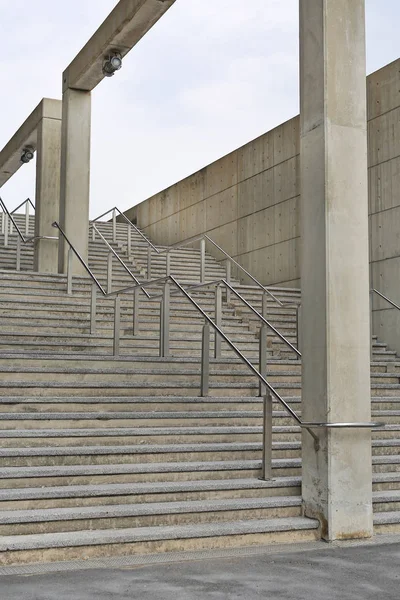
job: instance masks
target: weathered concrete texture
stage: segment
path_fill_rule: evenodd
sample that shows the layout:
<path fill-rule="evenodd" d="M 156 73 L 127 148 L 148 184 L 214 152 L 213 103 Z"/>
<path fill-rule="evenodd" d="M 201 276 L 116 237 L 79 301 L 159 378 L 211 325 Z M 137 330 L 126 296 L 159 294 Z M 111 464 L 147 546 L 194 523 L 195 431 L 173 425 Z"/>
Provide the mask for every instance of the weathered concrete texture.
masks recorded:
<path fill-rule="evenodd" d="M 125 212 L 158 243 L 171 243 L 184 240 L 193 235 L 206 232 L 229 252 L 248 270 L 266 284 L 300 285 L 299 176 L 299 117 L 296 117 L 230 154 Z M 373 249 L 371 259 L 375 263 L 372 283 L 399 303 L 400 297 L 397 282 L 400 277 L 400 118 L 400 59 L 367 77 L 368 93 L 368 129 L 371 231 L 370 244 Z M 385 310 L 374 314 L 375 332 L 387 340 L 400 352 L 400 343 L 392 325 L 400 329 L 400 316 L 386 305 Z M 389 209 L 387 220 L 376 225 L 377 214 Z M 387 258 L 396 266 L 377 266 Z M 375 252 L 386 252 L 388 256 L 378 258 Z M 387 277 L 389 268 L 394 275 L 390 281 Z M 383 275 L 378 274 L 380 269 L 386 269 Z"/>
<path fill-rule="evenodd" d="M 400 305 L 400 289 L 398 283 L 400 279 L 400 104 L 400 61 L 396 61 L 368 78 L 369 148 L 369 197 L 371 285 Z M 400 312 L 375 295 L 373 299 L 373 332 L 388 342 L 393 349 L 400 353 Z"/>
<path fill-rule="evenodd" d="M 302 421 L 337 422 L 369 422 L 370 417 L 368 217 L 366 97 L 365 60 L 365 0 L 300 0 L 300 60 L 302 239 L 301 271 L 302 283 Z M 303 429 L 302 444 L 303 469 L 302 490 L 305 515 L 320 518 L 323 538 L 330 540 L 372 536 L 372 501 L 371 430 L 321 429 L 318 433 L 321 448 L 316 451 L 313 438 Z"/>
<path fill-rule="evenodd" d="M 89 208 L 90 168 L 91 103 L 91 93 L 69 89 L 63 93 L 62 127 L 61 149 L 60 224 L 70 241 L 87 264 L 88 258 Z M 64 274 L 67 269 L 67 257 L 69 245 L 65 243 L 64 238 L 60 235 L 59 250 L 59 271 Z M 86 274 L 83 267 L 74 254 L 73 263 L 73 274 L 82 275 Z"/>
<path fill-rule="evenodd" d="M 112 50 L 118 52 L 124 57 L 155 24 L 175 2 L 175 0 L 123 0 L 119 2 L 65 71 L 63 75 L 63 92 L 69 88 L 87 91 L 92 91 L 104 77 L 102 70 L 104 56 Z"/>
<path fill-rule="evenodd" d="M 69 600 L 73 597 L 80 600 L 105 599 L 128 600 L 135 598 L 146 600 L 253 600 L 266 598 L 288 600 L 376 600 L 396 600 L 399 595 L 399 576 L 400 544 L 343 548 L 336 547 L 300 552 L 285 552 L 199 561 L 164 564 L 152 564 L 135 569 L 103 569 L 44 574 L 28 577 L 24 575 L 12 575 L 0 578 L 0 595 L 8 600 L 55 600 Z"/>
<path fill-rule="evenodd" d="M 23 149 L 29 144 L 37 153 L 36 170 L 35 227 L 35 236 L 55 236 L 54 229 L 50 226 L 54 220 L 58 220 L 59 212 L 60 162 L 61 126 L 61 101 L 53 99 L 44 98 L 29 116 L 0 153 L 0 187 L 14 175 L 23 164 L 20 159 Z M 34 266 L 36 271 L 56 273 L 58 265 L 57 254 L 57 240 L 37 240 L 35 245 Z"/>
<path fill-rule="evenodd" d="M 42 119 L 38 127 L 38 146 L 36 172 L 36 199 L 35 222 L 35 237 L 56 237 L 56 231 L 52 226 L 53 221 L 58 221 L 59 215 L 60 175 L 61 133 L 61 119 L 52 119 L 47 117 Z M 39 239 L 35 242 L 34 265 L 34 270 L 43 273 L 57 273 L 58 267 L 58 240 Z"/>

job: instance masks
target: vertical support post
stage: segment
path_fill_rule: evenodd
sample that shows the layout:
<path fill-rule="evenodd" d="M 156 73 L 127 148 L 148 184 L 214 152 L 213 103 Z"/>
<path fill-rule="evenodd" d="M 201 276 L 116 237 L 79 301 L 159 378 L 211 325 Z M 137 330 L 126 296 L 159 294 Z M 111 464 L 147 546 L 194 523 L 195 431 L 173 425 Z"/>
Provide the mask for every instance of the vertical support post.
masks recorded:
<path fill-rule="evenodd" d="M 28 237 L 29 235 L 29 201 L 26 201 L 25 206 L 25 236 Z"/>
<path fill-rule="evenodd" d="M 171 275 L 171 255 L 169 251 L 167 251 L 166 256 L 166 275 L 167 277 Z"/>
<path fill-rule="evenodd" d="M 206 245 L 205 243 L 205 239 L 201 239 L 200 242 L 200 283 L 205 283 L 206 277 L 206 262 L 205 249 Z"/>
<path fill-rule="evenodd" d="M 151 272 L 152 254 L 152 250 L 151 246 L 148 246 L 147 253 L 147 280 L 151 280 Z"/>
<path fill-rule="evenodd" d="M 296 329 L 297 345 L 297 349 L 301 352 L 302 330 L 302 320 L 301 316 L 302 312 L 302 307 L 300 303 L 297 307 L 296 312 Z M 300 359 L 301 361 L 301 357 L 297 357 Z"/>
<path fill-rule="evenodd" d="M 55 239 L 45 239 L 49 237 L 54 237 L 55 232 L 51 224 L 55 221 L 59 221 L 60 205 L 60 188 L 61 122 L 61 112 L 58 101 L 43 99 L 43 114 L 49 115 L 40 121 L 37 131 L 36 176 L 36 197 L 34 234 L 36 238 L 34 249 L 34 270 L 43 273 L 58 273 L 58 251 L 59 241 Z M 25 205 L 29 211 L 29 202 Z M 79 268 L 75 263 L 74 267 Z"/>
<path fill-rule="evenodd" d="M 70 247 L 68 251 L 67 264 L 67 294 L 70 295 L 72 294 L 72 287 L 73 265 L 73 251 L 71 247 Z"/>
<path fill-rule="evenodd" d="M 120 321 L 121 303 L 119 294 L 115 299 L 114 310 L 114 325 L 113 348 L 113 356 L 119 356 L 120 352 Z"/>
<path fill-rule="evenodd" d="M 133 336 L 137 335 L 139 332 L 139 304 L 140 288 L 136 288 L 134 289 L 133 298 Z"/>
<path fill-rule="evenodd" d="M 267 292 L 264 291 L 262 297 L 262 315 L 266 320 L 268 317 L 268 296 Z"/>
<path fill-rule="evenodd" d="M 372 364 L 373 360 L 373 298 L 374 291 L 370 290 L 370 298 L 369 296 L 370 302 L 370 361 Z"/>
<path fill-rule="evenodd" d="M 88 262 L 89 228 L 90 157 L 91 117 L 91 95 L 90 91 L 68 88 L 68 71 L 63 74 L 63 88 L 61 138 L 61 154 L 59 222 L 71 242 L 86 263 Z M 67 260 L 66 243 L 61 235 L 59 245 L 59 272 L 64 274 Z M 86 275 L 85 269 L 79 261 L 74 261 L 74 275 Z"/>
<path fill-rule="evenodd" d="M 215 291 L 215 324 L 220 328 L 222 324 L 222 289 L 221 285 L 217 285 Z M 218 333 L 215 331 L 214 359 L 220 359 L 221 357 L 222 340 Z"/>
<path fill-rule="evenodd" d="M 17 241 L 16 260 L 16 270 L 19 271 L 20 271 L 21 267 L 21 239 L 19 235 L 17 235 Z"/>
<path fill-rule="evenodd" d="M 5 230 L 5 212 L 1 212 L 1 233 L 4 234 Z"/>
<path fill-rule="evenodd" d="M 168 280 L 164 285 L 163 296 L 160 313 L 160 357 L 168 357 L 170 353 L 170 284 Z"/>
<path fill-rule="evenodd" d="M 226 279 L 227 283 L 231 284 L 231 270 L 232 264 L 229 258 L 226 261 Z M 231 300 L 231 290 L 228 288 L 226 288 L 226 303 L 229 304 Z"/>
<path fill-rule="evenodd" d="M 368 207 L 366 77 L 365 36 L 365 0 L 300 0 L 300 157 L 301 206 L 302 356 L 302 420 L 306 422 L 367 422 L 371 420 L 370 374 Z M 319 518 L 324 540 L 367 538 L 373 534 L 371 434 L 369 429 L 322 428 L 318 430 L 319 448 L 307 430 L 302 431 L 302 495 L 305 516 Z"/>
<path fill-rule="evenodd" d="M 269 391 L 264 395 L 263 408 L 263 444 L 262 465 L 261 480 L 268 480 L 272 478 L 272 435 L 273 431 L 272 424 L 272 416 L 273 412 L 272 409 L 273 405 L 271 393 Z"/>
<path fill-rule="evenodd" d="M 7 213 L 4 213 L 5 224 L 4 239 L 4 246 L 7 247 L 8 247 L 8 236 L 9 232 L 8 223 L 8 217 Z"/>
<path fill-rule="evenodd" d="M 127 254 L 129 259 L 131 258 L 131 254 L 132 250 L 131 249 L 132 241 L 131 239 L 132 229 L 129 223 L 127 225 Z"/>
<path fill-rule="evenodd" d="M 202 398 L 208 396 L 209 390 L 209 382 L 210 360 L 210 326 L 208 322 L 203 325 L 202 332 L 202 343 L 201 366 L 201 385 L 200 394 Z"/>
<path fill-rule="evenodd" d="M 13 233 L 13 223 L 11 219 L 9 219 L 9 232 L 11 236 Z"/>
<path fill-rule="evenodd" d="M 113 256 L 112 252 L 108 252 L 107 263 L 107 292 L 109 295 L 112 291 L 112 262 Z"/>
<path fill-rule="evenodd" d="M 96 284 L 93 283 L 91 289 L 91 293 L 90 316 L 90 334 L 92 335 L 96 333 L 96 323 L 97 301 L 97 288 Z"/>
<path fill-rule="evenodd" d="M 94 226 L 94 222 L 92 225 L 92 241 L 95 242 L 96 238 L 96 234 Z"/>
<path fill-rule="evenodd" d="M 264 323 L 260 328 L 259 335 L 259 372 L 265 379 L 267 374 L 267 327 Z M 267 392 L 265 384 L 264 385 L 260 380 L 259 385 L 259 396 L 263 397 Z"/>
<path fill-rule="evenodd" d="M 113 212 L 112 221 L 113 239 L 113 243 L 116 244 L 117 240 L 117 236 L 116 211 L 114 207 Z"/>

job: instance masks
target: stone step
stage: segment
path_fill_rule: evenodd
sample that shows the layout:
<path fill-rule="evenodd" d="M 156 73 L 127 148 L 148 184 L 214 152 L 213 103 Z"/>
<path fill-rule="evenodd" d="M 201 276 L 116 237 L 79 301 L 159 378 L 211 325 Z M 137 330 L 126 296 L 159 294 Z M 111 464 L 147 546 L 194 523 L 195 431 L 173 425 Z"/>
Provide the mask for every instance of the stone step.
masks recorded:
<path fill-rule="evenodd" d="M 264 498 L 240 498 L 160 502 L 155 503 L 129 504 L 78 507 L 19 510 L 5 510 L 0 515 L 0 536 L 12 536 L 90 530 L 98 530 L 168 526 L 173 525 L 195 525 L 203 523 L 217 523 L 235 520 L 244 520 L 273 519 L 285 517 L 301 517 L 301 496 L 275 496 Z"/>
<path fill-rule="evenodd" d="M 3 536 L 0 541 L 0 564 L 16 564 L 30 562 L 68 560 L 74 559 L 84 555 L 91 558 L 98 556 L 117 556 L 159 552 L 222 547 L 248 546 L 256 544 L 279 543 L 299 541 L 310 541 L 318 539 L 318 521 L 301 517 L 288 517 L 288 518 L 225 522 L 221 523 L 209 523 L 194 525 L 146 527 L 129 529 L 109 530 L 81 531 L 78 537 L 75 532 L 15 536 Z"/>
<path fill-rule="evenodd" d="M 91 485 L 69 485 L 54 487 L 49 486 L 33 488 L 9 489 L 0 489 L 0 510 L 55 508 L 81 506 L 92 506 L 122 504 L 135 504 L 151 502 L 168 502 L 172 501 L 241 498 L 259 498 L 281 496 L 298 496 L 300 492 L 301 480 L 297 477 L 281 477 L 266 481 L 254 478 L 248 479 L 237 479 L 203 480 L 151 483 Z"/>

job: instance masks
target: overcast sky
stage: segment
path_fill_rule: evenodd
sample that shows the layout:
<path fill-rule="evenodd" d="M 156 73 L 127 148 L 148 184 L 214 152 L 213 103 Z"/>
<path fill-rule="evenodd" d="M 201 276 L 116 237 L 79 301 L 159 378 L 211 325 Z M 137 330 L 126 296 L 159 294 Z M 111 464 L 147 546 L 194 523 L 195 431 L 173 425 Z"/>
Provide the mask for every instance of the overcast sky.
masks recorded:
<path fill-rule="evenodd" d="M 298 0 L 176 0 L 175 4 L 150 32 L 124 60 L 123 69 L 112 78 L 104 80 L 92 93 L 92 118 L 91 217 L 96 216 L 115 205 L 127 209 L 295 115 L 298 111 Z M 1 149 L 43 97 L 61 98 L 61 73 L 116 4 L 116 0 L 0 0 L 0 33 L 2 49 L 0 76 L 0 147 Z M 366 0 L 367 16 L 367 71 L 371 72 L 400 57 L 399 31 L 400 0 Z M 27 197 L 34 197 L 35 166 L 33 161 L 21 169 L 0 191 L 3 198 L 11 208 Z"/>

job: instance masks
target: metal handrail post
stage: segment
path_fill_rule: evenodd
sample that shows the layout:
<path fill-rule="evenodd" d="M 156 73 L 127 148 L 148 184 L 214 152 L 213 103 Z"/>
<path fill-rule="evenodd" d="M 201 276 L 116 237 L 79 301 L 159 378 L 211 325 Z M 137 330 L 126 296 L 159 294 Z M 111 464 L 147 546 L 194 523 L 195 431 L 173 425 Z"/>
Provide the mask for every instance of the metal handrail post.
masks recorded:
<path fill-rule="evenodd" d="M 8 215 L 6 214 L 4 215 L 5 219 L 5 223 L 4 240 L 4 247 L 8 247 L 8 238 L 9 232 L 8 234 L 9 229 L 8 224 Z"/>
<path fill-rule="evenodd" d="M 229 285 L 231 285 L 231 276 L 232 264 L 231 262 L 228 258 L 226 261 L 226 280 Z M 230 305 L 231 299 L 231 291 L 227 286 L 226 291 L 226 303 Z"/>
<path fill-rule="evenodd" d="M 133 336 L 137 335 L 139 332 L 139 300 L 140 288 L 136 288 L 134 289 L 133 300 Z"/>
<path fill-rule="evenodd" d="M 210 326 L 207 322 L 203 325 L 202 332 L 202 343 L 201 366 L 201 383 L 200 394 L 202 398 L 208 396 L 209 390 L 209 383 L 210 361 Z"/>
<path fill-rule="evenodd" d="M 170 352 L 170 284 L 168 280 L 164 285 L 163 298 L 161 303 L 160 318 L 160 357 L 164 358 L 169 356 Z"/>
<path fill-rule="evenodd" d="M 91 287 L 91 293 L 90 316 L 90 331 L 91 335 L 95 334 L 96 330 L 96 323 L 97 301 L 97 288 L 96 284 L 93 283 Z"/>
<path fill-rule="evenodd" d="M 221 328 L 222 322 L 222 289 L 221 285 L 217 285 L 215 291 L 215 323 L 218 328 Z M 220 359 L 221 357 L 222 340 L 216 330 L 215 333 L 214 356 L 215 359 Z"/>
<path fill-rule="evenodd" d="M 25 206 L 25 235 L 28 236 L 29 234 L 29 203 L 30 202 L 26 201 Z"/>
<path fill-rule="evenodd" d="M 263 408 L 263 442 L 262 459 L 261 480 L 268 480 L 272 478 L 272 437 L 273 429 L 272 425 L 273 405 L 272 396 L 269 391 L 264 395 Z"/>
<path fill-rule="evenodd" d="M 1 233 L 4 234 L 5 227 L 5 213 L 3 210 L 1 213 Z"/>
<path fill-rule="evenodd" d="M 200 242 L 200 283 L 204 283 L 206 278 L 206 266 L 205 245 L 205 239 L 201 239 Z"/>
<path fill-rule="evenodd" d="M 107 294 L 110 294 L 112 291 L 112 275 L 113 277 L 112 268 L 112 261 L 113 255 L 110 251 L 108 254 L 107 261 Z"/>
<path fill-rule="evenodd" d="M 17 244 L 16 263 L 16 270 L 19 271 L 20 271 L 21 267 L 21 240 L 19 236 L 17 236 Z"/>
<path fill-rule="evenodd" d="M 128 223 L 127 225 L 127 253 L 129 260 L 131 257 L 132 251 L 131 247 L 132 245 L 131 232 L 132 230 Z"/>
<path fill-rule="evenodd" d="M 113 212 L 112 222 L 113 234 L 113 243 L 115 244 L 117 241 L 117 237 L 116 218 L 116 210 L 114 207 Z"/>
<path fill-rule="evenodd" d="M 96 232 L 95 227 L 92 226 L 92 241 L 95 242 L 96 238 Z"/>
<path fill-rule="evenodd" d="M 67 264 L 67 294 L 70 295 L 72 294 L 72 271 L 73 251 L 71 247 L 70 247 L 68 251 Z"/>
<path fill-rule="evenodd" d="M 10 218 L 8 219 L 9 223 L 9 231 L 10 237 L 13 233 L 13 220 Z"/>
<path fill-rule="evenodd" d="M 374 291 L 370 290 L 370 296 L 369 300 L 370 306 L 369 305 L 370 311 L 370 361 L 372 364 L 373 360 L 373 292 Z"/>
<path fill-rule="evenodd" d="M 151 246 L 148 246 L 147 259 L 147 280 L 151 280 L 151 264 L 152 254 L 152 250 Z"/>
<path fill-rule="evenodd" d="M 259 334 L 259 371 L 261 375 L 265 378 L 267 377 L 267 326 L 263 324 L 260 329 Z M 259 396 L 264 397 L 267 391 L 265 385 L 260 380 L 259 385 Z"/>
<path fill-rule="evenodd" d="M 299 304 L 296 309 L 296 337 L 297 343 L 296 343 L 298 352 L 301 352 L 301 318 L 302 308 L 301 304 Z M 301 359 L 301 355 L 296 357 L 300 360 Z"/>
<path fill-rule="evenodd" d="M 268 318 L 268 296 L 266 292 L 263 292 L 262 297 L 262 309 L 261 313 L 265 320 L 266 319 Z"/>
<path fill-rule="evenodd" d="M 171 272 L 171 253 L 169 252 L 167 252 L 166 257 L 166 275 L 167 277 L 170 276 Z"/>
<path fill-rule="evenodd" d="M 113 356 L 119 356 L 120 352 L 120 335 L 121 313 L 121 302 L 119 294 L 115 299 L 114 308 L 114 325 L 113 348 Z"/>

